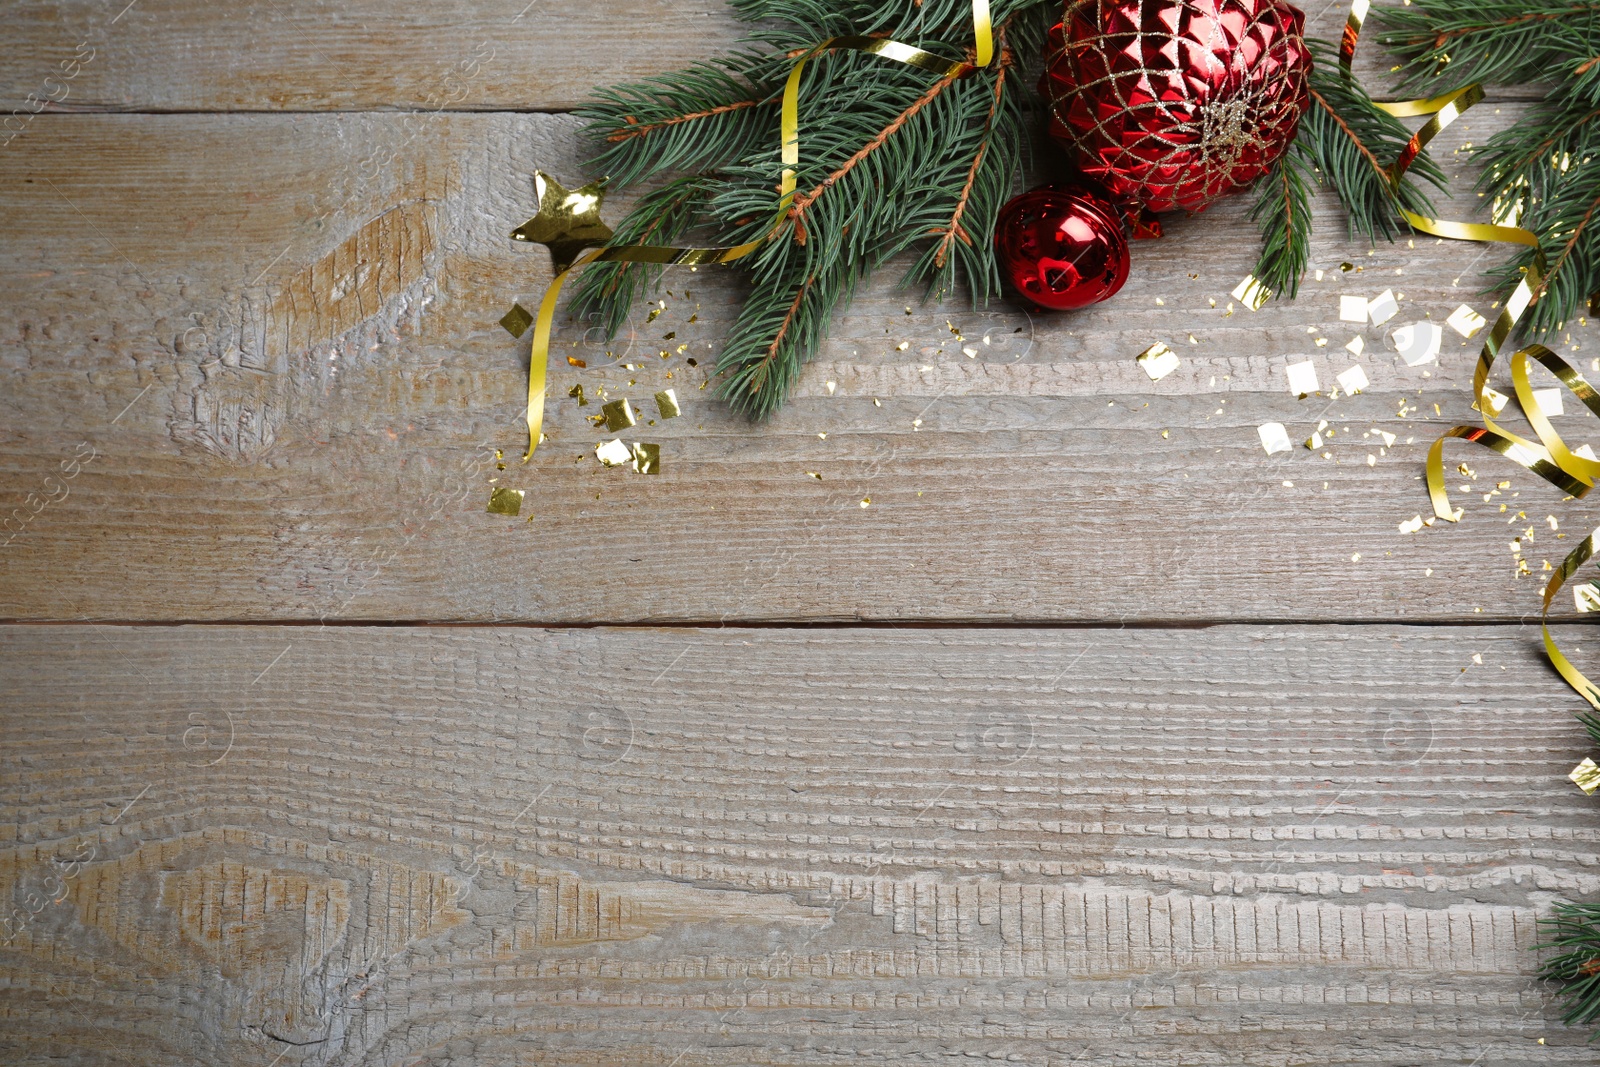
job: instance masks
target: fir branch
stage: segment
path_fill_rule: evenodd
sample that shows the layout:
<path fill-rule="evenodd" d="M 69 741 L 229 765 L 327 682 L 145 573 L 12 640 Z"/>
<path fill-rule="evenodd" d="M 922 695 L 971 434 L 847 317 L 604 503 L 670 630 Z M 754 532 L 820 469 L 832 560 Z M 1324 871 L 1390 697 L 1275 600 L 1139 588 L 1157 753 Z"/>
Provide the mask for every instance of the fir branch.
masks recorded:
<path fill-rule="evenodd" d="M 1515 83 L 1573 77 L 1600 52 L 1600 2 L 1565 0 L 1425 0 L 1417 4 L 1376 10 L 1380 42 L 1407 59 L 1407 90 L 1433 95 L 1477 81 Z"/>
<path fill-rule="evenodd" d="M 929 235 L 940 239 L 909 272 L 908 279 L 920 276 L 926 277 L 930 288 L 941 295 L 953 288 L 956 266 L 952 255 L 953 247 L 958 240 L 969 249 L 974 248 L 974 239 L 967 223 L 981 226 L 989 190 L 979 188 L 979 179 L 986 159 L 990 154 L 997 129 L 1002 123 L 1002 113 L 1006 100 L 1005 89 L 1008 69 L 1015 59 L 1007 46 L 1003 31 L 996 43 L 999 66 L 994 79 L 993 94 L 980 142 L 953 209 L 944 224 L 929 231 Z M 975 300 L 986 299 L 991 289 L 991 271 L 969 272 Z M 991 215 L 985 233 L 993 230 L 993 219 Z"/>
<path fill-rule="evenodd" d="M 1339 69 L 1336 50 L 1325 42 L 1307 39 L 1315 60 L 1310 79 L 1311 105 L 1303 116 L 1297 141 L 1318 170 L 1321 182 L 1334 188 L 1348 211 L 1350 236 L 1363 232 L 1371 242 L 1381 235 L 1391 240 L 1405 230 L 1399 214 L 1400 207 L 1425 216 L 1433 214 L 1433 207 L 1418 183 L 1419 179 L 1443 191 L 1447 181 L 1436 163 L 1425 151 L 1412 164 L 1397 187 L 1389 180 L 1387 168 L 1409 141 L 1412 134 L 1395 118 L 1376 108 L 1365 91 Z"/>
<path fill-rule="evenodd" d="M 585 133 L 598 151 L 593 166 L 612 177 L 613 188 L 623 188 L 648 178 L 676 171 L 708 171 L 748 152 L 773 135 L 785 66 L 779 57 L 746 52 L 718 58 L 670 74 L 598 90 L 594 100 L 574 112 L 587 123 Z"/>
<path fill-rule="evenodd" d="M 807 243 L 805 212 L 857 166 L 866 161 L 887 143 L 889 139 L 955 82 L 954 76 L 948 75 L 939 78 L 918 98 L 877 133 L 860 149 L 807 193 L 797 193 L 787 214 L 794 227 L 794 238 L 801 246 Z"/>
<path fill-rule="evenodd" d="M 1591 739 L 1596 745 L 1600 747 L 1600 716 L 1593 712 L 1585 712 L 1578 715 L 1579 720 L 1583 724 Z"/>
<path fill-rule="evenodd" d="M 596 323 L 604 329 L 608 339 L 614 336 L 627 321 L 631 307 L 663 269 L 660 265 L 639 263 L 601 262 L 586 267 L 578 277 L 576 290 L 568 306 L 569 314 L 582 320 Z M 674 245 L 693 224 L 704 204 L 709 182 L 701 177 L 689 177 L 676 180 L 644 196 L 616 228 L 610 245 Z"/>
<path fill-rule="evenodd" d="M 1308 263 L 1312 225 L 1309 179 L 1313 163 L 1309 151 L 1297 141 L 1292 143 L 1257 185 L 1257 201 L 1249 215 L 1262 229 L 1263 249 L 1252 274 L 1273 292 L 1294 299 Z"/>
<path fill-rule="evenodd" d="M 1525 120 L 1495 135 L 1475 155 L 1487 165 L 1477 187 L 1496 203 L 1514 203 L 1521 209 L 1518 224 L 1538 234 L 1545 267 L 1539 297 L 1524 319 L 1528 330 L 1538 336 L 1560 328 L 1581 309 L 1589 294 L 1600 291 L 1600 179 L 1600 109 L 1569 83 L 1558 87 Z M 1538 257 L 1532 248 L 1523 248 L 1507 264 L 1491 272 L 1503 286 L 1512 286 Z"/>
<path fill-rule="evenodd" d="M 1562 1017 L 1567 1025 L 1590 1024 L 1600 1020 L 1600 903 L 1579 904 L 1557 903 L 1553 918 L 1540 920 L 1540 925 L 1549 940 L 1534 947 L 1539 950 L 1559 950 L 1558 954 L 1546 960 L 1540 971 L 1540 978 L 1565 984 L 1558 994 L 1569 1001 Z"/>
<path fill-rule="evenodd" d="M 1056 10 L 1049 0 L 993 0 L 998 61 L 963 78 L 934 78 L 925 71 L 855 52 L 825 52 L 812 58 L 801 81 L 799 193 L 773 233 L 781 169 L 776 106 L 795 54 L 832 35 L 886 35 L 954 59 L 972 56 L 971 0 L 731 0 L 740 17 L 760 22 L 747 43 L 763 48 L 643 82 L 607 90 L 582 111 L 599 154 L 598 167 L 616 174 L 618 185 L 689 171 L 701 175 L 698 186 L 674 184 L 643 199 L 617 229 L 613 244 L 670 243 L 691 223 L 708 229 L 703 244 L 725 246 L 771 238 L 733 268 L 749 275 L 752 291 L 719 357 L 720 390 L 734 408 L 760 419 L 776 409 L 825 334 L 829 321 L 871 271 L 910 247 L 922 249 L 907 277 L 942 295 L 964 280 L 976 301 L 989 298 L 1001 285 L 991 249 L 994 221 L 1021 168 L 1031 91 L 1009 69 L 1015 48 L 1036 55 Z M 590 268 L 572 307 L 616 329 L 654 268 L 603 263 Z"/>

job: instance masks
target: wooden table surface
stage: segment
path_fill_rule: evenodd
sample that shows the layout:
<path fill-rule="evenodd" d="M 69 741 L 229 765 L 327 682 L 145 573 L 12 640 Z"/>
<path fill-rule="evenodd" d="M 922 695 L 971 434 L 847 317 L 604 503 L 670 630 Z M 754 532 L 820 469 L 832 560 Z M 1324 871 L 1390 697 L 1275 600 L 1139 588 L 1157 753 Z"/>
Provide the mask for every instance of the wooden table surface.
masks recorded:
<path fill-rule="evenodd" d="M 1405 534 L 1399 525 L 1427 510 L 1422 458 L 1441 429 L 1469 421 L 1475 345 L 1450 332 L 1438 363 L 1408 368 L 1386 338 L 1395 325 L 1492 303 L 1480 274 L 1503 250 L 1422 238 L 1368 249 L 1325 199 L 1303 296 L 1250 312 L 1228 296 L 1256 254 L 1244 200 L 1170 222 L 1164 240 L 1135 245 L 1132 279 L 1113 301 L 1071 316 L 924 304 L 881 278 L 842 316 L 783 411 L 763 426 L 734 417 L 702 386 L 739 301 L 738 280 L 712 269 L 671 274 L 614 345 L 566 324 L 553 353 L 547 443 L 528 467 L 515 464 L 528 350 L 496 325 L 511 299 L 536 300 L 551 277 L 545 252 L 506 239 L 534 209 L 532 170 L 584 177 L 573 107 L 597 84 L 664 71 L 725 46 L 738 30 L 719 0 L 380 3 L 22 0 L 9 6 L 0 111 L 14 112 L 0 165 L 0 501 L 13 517 L 0 558 L 4 943 L 0 948 L 0 1059 L 9 1064 L 953 1065 L 1591 1064 L 1595 1055 L 1535 977 L 1538 915 L 1600 891 L 1600 819 L 1565 774 L 1588 752 L 1575 698 L 1541 658 L 1537 614 L 1542 581 L 1600 514 L 1486 453 L 1450 453 L 1464 521 Z M 662 446 L 659 477 L 601 468 L 574 385 L 654 411 L 653 392 L 675 387 L 684 417 L 639 429 Z M 1463 146 L 1516 122 L 1536 93 L 1501 90 L 1440 139 L 1459 217 L 1478 210 Z M 1402 315 L 1382 330 L 1339 321 L 1338 296 L 1399 293 Z M 1327 419 L 1326 448 L 1266 455 L 1256 427 L 1280 421 L 1298 443 Z M 1160 339 L 1184 365 L 1153 384 L 1132 358 Z M 1575 365 L 1600 356 L 1593 325 L 1557 339 Z M 485 513 L 493 485 L 526 490 L 522 518 Z M 1283 368 L 1312 359 L 1324 391 L 1297 399 Z M 1333 396 L 1333 376 L 1355 363 L 1370 387 Z M 1343 9 L 1309 10 L 1313 33 L 1336 36 Z M 1563 641 L 1585 645 L 1566 600 Z"/>

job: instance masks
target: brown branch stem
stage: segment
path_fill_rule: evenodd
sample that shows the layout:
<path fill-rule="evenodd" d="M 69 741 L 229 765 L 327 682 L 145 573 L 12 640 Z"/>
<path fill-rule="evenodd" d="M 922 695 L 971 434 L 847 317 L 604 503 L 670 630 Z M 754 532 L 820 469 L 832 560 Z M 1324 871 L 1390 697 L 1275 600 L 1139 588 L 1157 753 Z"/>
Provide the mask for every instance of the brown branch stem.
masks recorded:
<path fill-rule="evenodd" d="M 646 135 L 657 130 L 692 121 L 759 105 L 766 100 L 753 99 L 740 101 L 693 113 L 651 123 L 638 123 L 631 117 L 625 117 L 625 121 L 629 124 L 627 129 L 615 132 L 607 136 L 608 142 L 618 142 Z"/>
<path fill-rule="evenodd" d="M 955 81 L 956 75 L 945 75 L 939 79 L 911 105 L 886 126 L 843 164 L 808 193 L 796 194 L 788 215 L 795 221 L 797 243 L 805 244 L 804 211 L 838 181 L 887 142 L 889 138 Z"/>
<path fill-rule="evenodd" d="M 1561 253 L 1541 279 L 1536 298 L 1543 296 L 1550 283 L 1573 253 L 1577 244 L 1600 207 L 1600 197 L 1597 197 L 1591 204 L 1587 211 L 1575 228 L 1570 238 L 1565 244 Z"/>
<path fill-rule="evenodd" d="M 1324 110 L 1328 113 L 1368 160 L 1381 178 L 1387 183 L 1389 179 L 1387 169 L 1382 166 L 1372 151 L 1366 146 L 1334 108 L 1314 88 L 1309 90 L 1311 95 Z"/>
<path fill-rule="evenodd" d="M 815 279 L 815 275 L 809 277 L 801 284 L 791 305 L 766 352 L 761 359 L 759 367 L 751 375 L 752 383 L 749 392 L 758 394 L 766 383 L 770 369 L 776 359 L 778 350 L 788 331 L 791 327 L 806 294 Z"/>
<path fill-rule="evenodd" d="M 984 134 L 948 225 L 932 232 L 943 234 L 934 256 L 935 268 L 944 269 L 951 244 L 958 237 L 970 247 L 973 239 L 961 223 L 981 165 L 986 156 L 996 116 L 1002 99 L 1006 73 L 1012 58 L 1004 44 L 1004 25 L 999 33 L 1000 62 L 996 77 L 993 99 L 985 123 Z"/>

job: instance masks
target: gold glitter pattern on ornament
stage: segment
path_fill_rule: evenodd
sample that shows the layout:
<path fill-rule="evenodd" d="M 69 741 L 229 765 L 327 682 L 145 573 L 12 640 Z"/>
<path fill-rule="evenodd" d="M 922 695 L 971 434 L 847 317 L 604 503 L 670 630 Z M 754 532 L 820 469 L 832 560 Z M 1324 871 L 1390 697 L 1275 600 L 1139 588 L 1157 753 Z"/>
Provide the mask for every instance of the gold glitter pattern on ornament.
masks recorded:
<path fill-rule="evenodd" d="M 1063 22 L 1050 32 L 1044 88 L 1051 101 L 1050 134 L 1073 152 L 1081 169 L 1117 194 L 1154 211 L 1199 210 L 1217 198 L 1247 186 L 1268 169 L 1293 138 L 1309 99 L 1307 76 L 1312 60 L 1302 37 L 1304 16 L 1279 0 L 1183 0 L 1154 6 L 1129 0 L 1069 0 Z"/>

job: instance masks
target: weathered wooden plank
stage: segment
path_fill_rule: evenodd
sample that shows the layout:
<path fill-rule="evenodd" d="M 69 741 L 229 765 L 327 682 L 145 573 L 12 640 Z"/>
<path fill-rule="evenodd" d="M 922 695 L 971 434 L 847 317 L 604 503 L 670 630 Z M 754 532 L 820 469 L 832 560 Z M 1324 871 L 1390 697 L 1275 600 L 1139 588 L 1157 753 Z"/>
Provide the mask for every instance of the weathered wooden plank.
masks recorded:
<path fill-rule="evenodd" d="M 180 0 L 137 0 L 126 8 L 80 0 L 28 0 L 8 7 L 8 61 L 0 76 L 0 110 L 28 115 L 47 105 L 53 110 L 563 110 L 579 104 L 599 85 L 658 74 L 735 46 L 744 29 L 720 0 L 687 3 L 664 0 L 604 0 L 583 4 L 451 1 L 398 7 L 373 0 L 354 0 L 333 10 L 314 0 L 285 0 L 247 11 Z M 1392 60 L 1372 44 L 1358 52 L 1359 74 L 1367 85 L 1382 86 Z M 1310 32 L 1337 40 L 1347 8 L 1334 4 L 1308 11 Z M 1497 98 L 1527 97 L 1526 90 L 1496 88 Z"/>
<path fill-rule="evenodd" d="M 1600 890 L 1593 804 L 1564 778 L 1586 747 L 1571 697 L 1518 627 L 1220 627 L 1203 630 L 740 630 L 31 626 L 0 627 L 4 899 L 11 905 L 0 1007 L 6 1062 L 453 1063 L 945 1063 L 953 1054 L 1041 1064 L 1590 1063 L 1584 1033 L 1561 1028 L 1533 974 L 1535 920 L 1553 900 Z"/>
<path fill-rule="evenodd" d="M 290 0 L 250 10 L 172 0 L 140 0 L 126 9 L 74 0 L 29 0 L 8 10 L 9 60 L 0 81 L 0 108 L 28 113 L 44 101 L 65 110 L 442 110 L 451 109 L 553 110 L 573 107 L 601 83 L 638 78 L 668 71 L 734 43 L 742 30 L 720 0 L 684 3 L 673 0 L 555 4 L 521 1 L 498 4 L 453 0 L 425 5 L 345 4 L 335 10 L 319 3 Z"/>
<path fill-rule="evenodd" d="M 1249 313 L 1227 295 L 1256 254 L 1243 202 L 1172 222 L 1165 240 L 1137 244 L 1133 279 L 1114 301 L 1072 316 L 1033 316 L 1004 303 L 981 312 L 916 305 L 885 276 L 842 318 L 786 409 L 762 427 L 733 416 L 702 386 L 739 301 L 738 284 L 717 271 L 679 272 L 609 349 L 568 323 L 553 358 L 548 442 L 530 466 L 497 470 L 493 449 L 517 455 L 526 350 L 495 323 L 512 298 L 535 299 L 549 276 L 543 250 L 512 246 L 505 233 L 531 212 L 533 167 L 575 175 L 572 119 L 547 116 L 299 116 L 48 116 L 0 158 L 0 263 L 9 297 L 0 311 L 0 500 L 11 515 L 0 616 L 41 619 L 506 619 L 570 621 L 904 618 L 1003 620 L 1520 618 L 1535 609 L 1539 577 L 1598 516 L 1486 453 L 1451 453 L 1470 465 L 1467 521 L 1409 536 L 1397 524 L 1428 509 L 1420 473 L 1427 444 L 1446 426 L 1469 421 L 1474 345 L 1449 333 L 1441 364 L 1407 368 L 1384 338 L 1390 327 L 1478 300 L 1474 270 L 1499 259 L 1499 249 L 1421 239 L 1366 254 L 1343 238 L 1331 207 L 1303 298 Z M 654 421 L 654 391 L 676 388 L 685 416 L 625 435 L 663 445 L 659 478 L 600 468 L 591 452 L 602 436 L 568 392 L 576 384 L 593 396 L 629 397 Z M 1310 358 L 1326 391 L 1349 365 L 1361 365 L 1371 384 L 1358 397 L 1289 395 L 1284 365 Z M 1385 330 L 1338 322 L 1339 294 L 1375 295 L 1392 286 L 1405 309 Z M 1324 450 L 1266 457 L 1256 427 L 1281 421 L 1299 441 L 1326 418 L 1335 433 Z M 1185 366 L 1152 384 L 1132 358 L 1156 339 L 1176 345 Z M 483 513 L 493 480 L 528 491 L 525 522 Z M 1596 353 L 1588 324 L 1560 344 L 1581 367 Z M 1466 140 L 1516 118 L 1510 109 L 1462 120 Z M 1517 537 L 1532 574 L 1520 578 L 1507 544 Z M 1580 415 L 1557 419 L 1574 442 L 1585 439 Z"/>

